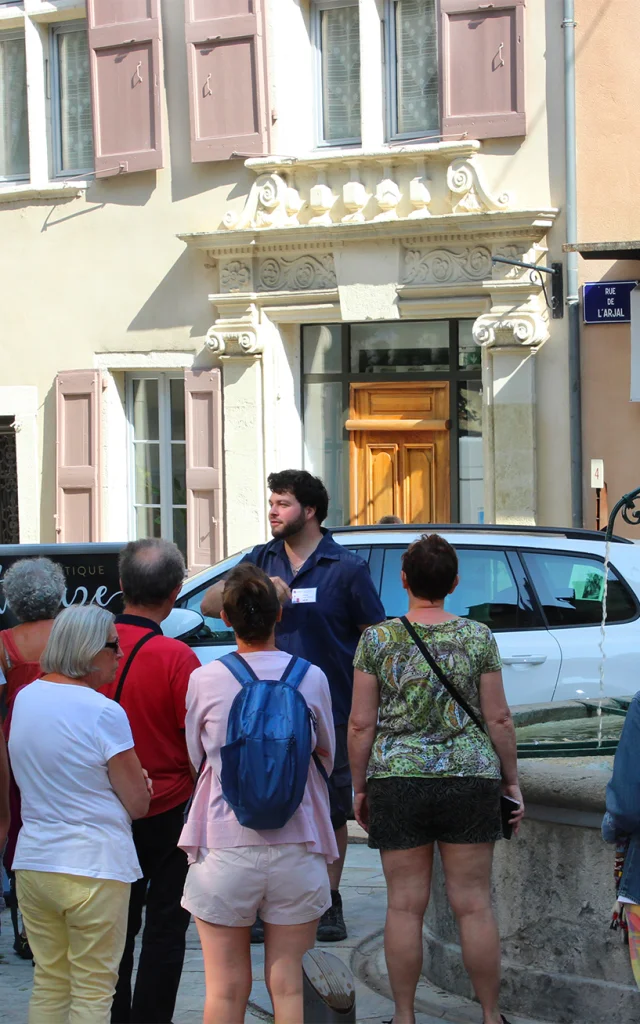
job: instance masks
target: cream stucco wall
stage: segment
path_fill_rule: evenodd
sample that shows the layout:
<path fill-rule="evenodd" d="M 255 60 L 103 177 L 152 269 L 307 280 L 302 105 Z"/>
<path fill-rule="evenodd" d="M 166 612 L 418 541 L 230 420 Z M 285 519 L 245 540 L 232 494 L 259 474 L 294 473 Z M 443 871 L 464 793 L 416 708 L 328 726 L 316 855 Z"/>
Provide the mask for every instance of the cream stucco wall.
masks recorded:
<path fill-rule="evenodd" d="M 162 0 L 165 91 L 163 95 L 164 169 L 94 182 L 78 198 L 0 203 L 0 276 L 3 286 L 3 312 L 0 330 L 4 386 L 37 388 L 38 424 L 37 474 L 41 479 L 40 540 L 54 540 L 55 376 L 60 370 L 98 366 L 106 372 L 104 539 L 120 537 L 126 526 L 121 497 L 126 482 L 122 448 L 126 435 L 122 406 L 123 372 L 139 367 L 174 368 L 218 363 L 203 342 L 215 315 L 207 296 L 220 290 L 218 274 L 201 251 L 184 245 L 176 235 L 217 230 L 227 209 L 241 211 L 256 174 L 240 161 L 192 165 L 189 150 L 189 122 L 183 2 Z M 234 549 L 264 536 L 264 479 L 268 470 L 301 461 L 298 329 L 291 317 L 262 323 L 263 358 L 222 366 L 225 390 L 225 438 L 228 548 Z M 478 160 L 489 190 L 496 195 L 509 191 L 518 210 L 563 207 L 561 92 L 562 86 L 561 32 L 556 0 L 535 0 L 525 7 L 527 138 L 484 142 Z M 296 155 L 313 150 L 315 125 L 313 110 L 314 77 L 307 0 L 270 0 L 268 5 L 273 153 Z M 536 395 L 537 414 L 528 428 L 535 433 L 538 522 L 568 522 L 568 478 L 564 487 L 568 453 L 566 343 L 565 321 L 551 321 L 550 336 L 525 370 L 527 393 Z M 371 149 L 384 143 L 384 117 L 375 44 L 383 4 L 378 0 L 359 0 L 363 22 L 363 79 L 371 84 L 364 101 L 363 143 Z M 548 237 L 549 259 L 559 258 L 564 229 L 561 212 Z M 254 416 L 246 439 L 240 438 L 249 414 Z"/>
<path fill-rule="evenodd" d="M 636 175 L 640 154 L 640 65 L 637 58 L 637 41 L 640 36 L 640 6 L 633 0 L 576 0 L 577 143 L 578 147 L 578 225 L 580 242 L 610 242 L 640 239 L 640 205 L 637 201 Z M 623 493 L 640 486 L 640 457 L 637 440 L 640 435 L 640 403 L 630 401 L 630 325 L 582 326 L 584 487 L 585 526 L 595 525 L 595 493 L 590 488 L 590 459 L 603 458 L 610 508 Z M 579 259 L 580 283 L 587 281 L 640 279 L 640 261 L 599 261 Z M 617 520 L 617 530 L 637 538 L 637 532 Z"/>

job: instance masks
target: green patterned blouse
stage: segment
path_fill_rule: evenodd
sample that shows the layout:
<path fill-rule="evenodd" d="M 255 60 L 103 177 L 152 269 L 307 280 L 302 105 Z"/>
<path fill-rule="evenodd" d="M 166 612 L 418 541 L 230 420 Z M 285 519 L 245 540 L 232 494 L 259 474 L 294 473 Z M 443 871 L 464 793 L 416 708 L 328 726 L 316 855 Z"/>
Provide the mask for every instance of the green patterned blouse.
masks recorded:
<path fill-rule="evenodd" d="M 367 628 L 361 636 L 354 660 L 355 668 L 377 677 L 380 689 L 378 726 L 367 770 L 367 778 L 465 776 L 498 779 L 501 774 L 500 763 L 488 736 L 480 732 L 434 674 L 398 618 Z M 500 670 L 501 662 L 495 638 L 486 625 L 464 618 L 456 618 L 436 625 L 412 624 L 447 677 L 481 718 L 479 687 L 481 674 Z"/>

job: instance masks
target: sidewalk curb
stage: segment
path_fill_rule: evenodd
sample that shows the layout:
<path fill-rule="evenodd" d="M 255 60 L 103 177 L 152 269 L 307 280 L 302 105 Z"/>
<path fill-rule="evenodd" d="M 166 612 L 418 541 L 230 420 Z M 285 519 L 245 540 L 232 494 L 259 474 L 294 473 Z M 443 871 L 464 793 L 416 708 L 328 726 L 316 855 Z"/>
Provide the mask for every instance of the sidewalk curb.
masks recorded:
<path fill-rule="evenodd" d="M 482 1024 L 482 1012 L 478 1003 L 441 989 L 422 976 L 417 989 L 415 1004 L 416 1011 L 446 1020 L 450 1024 Z M 371 990 L 388 999 L 393 1000 L 384 961 L 383 939 L 384 933 L 382 929 L 365 938 L 354 950 L 351 957 L 351 968 L 354 975 Z M 507 1009 L 510 1024 L 543 1024 L 515 1014 Z"/>

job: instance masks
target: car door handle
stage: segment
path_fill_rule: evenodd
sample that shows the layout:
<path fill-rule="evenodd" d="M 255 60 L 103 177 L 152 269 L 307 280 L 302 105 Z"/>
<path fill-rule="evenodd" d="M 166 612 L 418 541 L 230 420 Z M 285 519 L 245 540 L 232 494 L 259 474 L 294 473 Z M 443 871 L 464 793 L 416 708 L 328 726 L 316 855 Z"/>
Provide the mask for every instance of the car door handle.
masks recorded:
<path fill-rule="evenodd" d="M 542 664 L 547 661 L 547 656 L 541 655 L 523 655 L 506 656 L 502 658 L 503 663 L 508 665 L 513 664 L 528 664 L 535 665 Z"/>

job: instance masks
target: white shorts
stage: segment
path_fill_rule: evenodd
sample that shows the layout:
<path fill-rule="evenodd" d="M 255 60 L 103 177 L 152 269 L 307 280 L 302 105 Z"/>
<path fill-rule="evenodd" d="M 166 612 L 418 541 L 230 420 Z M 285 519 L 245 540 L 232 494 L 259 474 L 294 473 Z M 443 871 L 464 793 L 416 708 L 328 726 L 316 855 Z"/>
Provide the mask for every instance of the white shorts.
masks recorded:
<path fill-rule="evenodd" d="M 197 861 L 189 867 L 181 905 L 197 918 L 209 923 L 233 927 L 247 927 L 253 925 L 258 910 L 263 921 L 279 925 L 304 924 L 320 918 L 332 903 L 325 856 L 309 852 L 304 842 L 272 845 L 246 846 L 225 849 L 202 851 Z"/>

